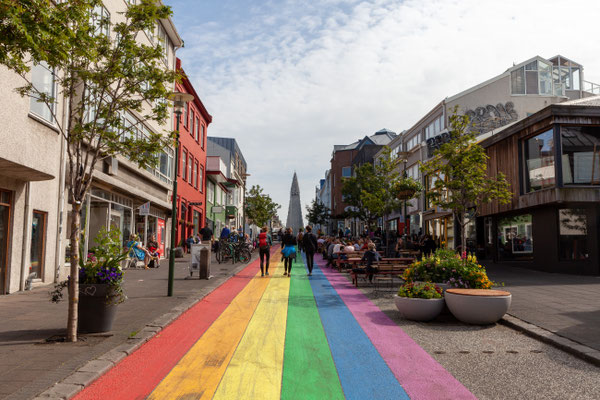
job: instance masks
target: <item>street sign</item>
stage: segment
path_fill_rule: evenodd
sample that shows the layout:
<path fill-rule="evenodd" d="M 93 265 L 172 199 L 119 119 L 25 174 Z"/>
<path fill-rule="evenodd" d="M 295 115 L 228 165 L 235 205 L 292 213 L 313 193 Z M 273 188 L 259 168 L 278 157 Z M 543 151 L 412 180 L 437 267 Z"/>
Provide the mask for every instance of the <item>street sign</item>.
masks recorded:
<path fill-rule="evenodd" d="M 188 204 L 191 206 L 200 206 L 204 203 L 200 202 L 189 202 Z"/>
<path fill-rule="evenodd" d="M 142 204 L 139 208 L 138 206 L 139 214 L 140 215 L 146 216 L 149 215 L 150 207 L 151 202 L 149 202 Z"/>

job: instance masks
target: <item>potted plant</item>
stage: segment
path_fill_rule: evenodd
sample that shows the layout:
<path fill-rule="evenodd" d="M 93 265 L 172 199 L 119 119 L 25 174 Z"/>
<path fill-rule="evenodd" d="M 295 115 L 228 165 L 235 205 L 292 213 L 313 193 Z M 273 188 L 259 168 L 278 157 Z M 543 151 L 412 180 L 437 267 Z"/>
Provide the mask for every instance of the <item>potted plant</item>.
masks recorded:
<path fill-rule="evenodd" d="M 107 230 L 102 228 L 95 240 L 98 245 L 92 248 L 86 257 L 80 256 L 79 279 L 78 331 L 87 333 L 106 332 L 111 330 L 115 318 L 117 305 L 123 302 L 126 298 L 122 290 L 123 282 L 123 272 L 120 263 L 127 257 L 128 249 L 123 250 L 121 244 L 120 233 L 118 229 Z M 52 294 L 52 302 L 59 302 L 62 298 L 62 291 L 68 284 L 68 280 L 58 284 Z"/>
<path fill-rule="evenodd" d="M 395 182 L 393 186 L 393 191 L 396 195 L 399 200 L 407 200 L 412 199 L 415 195 L 415 193 L 422 191 L 422 186 L 420 182 L 410 177 L 404 176 Z"/>
<path fill-rule="evenodd" d="M 439 315 L 443 308 L 444 304 L 443 292 L 440 287 L 431 282 L 417 283 L 407 282 L 400 287 L 398 294 L 394 296 L 395 305 L 403 317 L 410 320 L 419 321 L 428 321 L 433 319 Z"/>

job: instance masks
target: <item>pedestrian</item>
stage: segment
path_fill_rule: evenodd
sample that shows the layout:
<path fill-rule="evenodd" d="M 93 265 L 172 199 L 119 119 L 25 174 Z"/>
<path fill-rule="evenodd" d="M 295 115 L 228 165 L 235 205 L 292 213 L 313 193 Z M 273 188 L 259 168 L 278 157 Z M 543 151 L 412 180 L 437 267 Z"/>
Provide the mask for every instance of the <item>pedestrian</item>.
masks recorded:
<path fill-rule="evenodd" d="M 299 228 L 299 231 L 297 236 L 298 250 L 300 251 L 304 251 L 303 246 L 303 237 L 304 233 L 303 232 L 303 228 Z"/>
<path fill-rule="evenodd" d="M 209 228 L 207 224 L 199 231 L 201 238 L 202 242 L 206 243 L 208 242 L 212 242 L 213 238 L 213 231 Z"/>
<path fill-rule="evenodd" d="M 369 243 L 368 249 L 363 256 L 361 260 L 362 262 L 366 262 L 366 267 L 365 269 L 369 282 L 372 282 L 373 278 L 373 274 L 378 271 L 378 268 L 372 266 L 373 263 L 380 260 L 380 254 L 375 251 L 375 247 L 376 247 L 374 243 Z"/>
<path fill-rule="evenodd" d="M 229 226 L 224 226 L 222 230 L 220 235 L 220 239 L 228 240 L 231 232 L 230 231 L 228 227 Z"/>
<path fill-rule="evenodd" d="M 296 250 L 297 240 L 293 233 L 292 228 L 287 228 L 287 231 L 283 238 L 282 245 L 282 255 L 284 259 L 284 276 L 292 277 L 291 276 L 292 259 L 296 258 Z"/>
<path fill-rule="evenodd" d="M 312 232 L 312 227 L 308 225 L 306 227 L 306 232 L 302 238 L 303 242 L 303 247 L 306 255 L 306 259 L 308 271 L 308 276 L 312 276 L 312 272 L 314 264 L 314 255 L 317 249 L 318 245 L 317 240 L 315 236 Z"/>
<path fill-rule="evenodd" d="M 186 241 L 187 247 L 187 252 L 190 253 L 191 251 L 191 247 L 193 243 L 194 245 L 195 240 L 193 234 L 190 234 L 190 235 Z"/>
<path fill-rule="evenodd" d="M 259 252 L 260 262 L 261 276 L 269 275 L 268 268 L 269 270 L 270 252 L 270 247 L 272 244 L 272 239 L 268 232 L 267 226 L 263 226 L 260 233 L 258 237 L 259 243 Z"/>

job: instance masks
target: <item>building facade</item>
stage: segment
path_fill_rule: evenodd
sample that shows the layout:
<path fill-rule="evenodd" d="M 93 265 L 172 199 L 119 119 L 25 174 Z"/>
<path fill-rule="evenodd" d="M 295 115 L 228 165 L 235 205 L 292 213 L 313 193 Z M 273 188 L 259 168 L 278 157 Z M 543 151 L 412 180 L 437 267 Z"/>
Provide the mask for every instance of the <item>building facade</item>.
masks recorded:
<path fill-rule="evenodd" d="M 505 174 L 513 192 L 511 203 L 502 206 L 496 202 L 480 207 L 480 216 L 477 220 L 477 248 L 481 256 L 499 263 L 507 262 L 550 272 L 579 274 L 600 275 L 600 232 L 599 227 L 600 213 L 600 95 L 548 106 L 536 113 L 496 133 L 481 143 L 489 156 L 488 167 L 491 175 L 501 172 Z"/>
<path fill-rule="evenodd" d="M 176 84 L 176 90 L 193 95 L 195 99 L 185 104 L 180 123 L 180 135 L 179 156 L 180 164 L 178 168 L 178 194 L 177 198 L 178 212 L 176 243 L 182 243 L 190 236 L 198 234 L 199 230 L 205 225 L 206 217 L 206 170 L 207 148 L 207 131 L 212 119 L 181 66 L 181 61 L 177 58 L 177 68 L 182 74 L 183 78 L 181 82 Z"/>
<path fill-rule="evenodd" d="M 52 110 L 33 99 L 19 96 L 11 89 L 24 85 L 20 78 L 4 68 L 0 68 L 0 80 L 4 89 L 0 102 L 0 114 L 4 118 L 0 135 L 0 295 L 25 289 L 28 280 L 35 284 L 48 284 L 66 279 L 69 269 L 69 258 L 72 250 L 69 246 L 71 211 L 65 188 L 66 160 L 66 145 L 57 128 L 55 118 L 64 124 L 66 100 L 61 97 L 55 78 L 55 72 L 40 64 L 31 67 L 30 78 L 37 89 L 56 98 Z M 173 149 L 165 149 L 156 168 L 140 169 L 137 165 L 120 156 L 99 162 L 94 173 L 91 189 L 83 205 L 82 224 L 84 235 L 84 251 L 95 245 L 93 238 L 103 228 L 119 228 L 124 244 L 132 231 L 139 233 L 145 243 L 151 234 L 157 235 L 163 255 L 168 231 L 169 199 L 172 185 Z M 183 44 L 171 19 L 160 20 L 153 32 L 142 32 L 138 39 L 144 44 L 162 44 L 164 68 L 175 69 L 175 50 Z M 128 3 L 120 0 L 106 0 L 100 10 L 112 23 L 105 27 L 112 38 L 117 37 L 110 25 L 121 19 Z M 150 131 L 164 133 L 171 129 L 172 123 L 170 119 L 163 127 L 152 121 L 139 124 L 138 135 L 143 135 Z M 124 124 L 131 126 L 138 124 L 142 116 L 132 111 L 121 115 Z M 154 106 L 146 102 L 144 110 Z"/>
<path fill-rule="evenodd" d="M 418 163 L 427 161 L 438 147 L 449 138 L 448 128 L 450 115 L 455 111 L 469 116 L 472 124 L 471 128 L 477 132 L 480 141 L 502 128 L 514 124 L 552 104 L 588 97 L 599 91 L 600 87 L 584 80 L 583 66 L 559 55 L 548 59 L 537 56 L 511 67 L 501 74 L 455 95 L 441 101 L 413 125 L 389 144 L 395 154 L 401 154 L 406 161 L 400 168 L 409 176 L 422 181 L 425 191 L 419 198 L 410 201 L 407 210 L 408 233 L 415 234 L 420 232 L 432 235 L 439 246 L 454 248 L 459 244 L 458 230 L 452 212 L 433 206 L 427 199 L 427 189 L 432 183 L 430 178 L 421 176 Z M 468 243 L 475 244 L 476 228 L 474 223 L 467 227 Z"/>

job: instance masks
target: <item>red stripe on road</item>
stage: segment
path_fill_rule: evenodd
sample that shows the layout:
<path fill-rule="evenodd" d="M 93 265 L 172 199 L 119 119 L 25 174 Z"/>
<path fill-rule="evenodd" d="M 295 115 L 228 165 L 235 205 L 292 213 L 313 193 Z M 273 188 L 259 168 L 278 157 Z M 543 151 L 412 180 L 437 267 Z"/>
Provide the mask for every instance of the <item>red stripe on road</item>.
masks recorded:
<path fill-rule="evenodd" d="M 143 399 L 150 394 L 153 390 L 212 324 L 256 274 L 260 260 L 256 260 L 192 307 L 129 356 L 123 359 L 114 367 L 90 385 L 82 390 L 74 399 L 78 400 L 89 399 L 117 399 L 122 400 L 133 399 Z"/>

